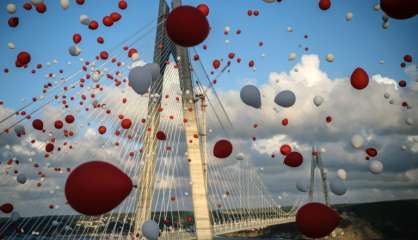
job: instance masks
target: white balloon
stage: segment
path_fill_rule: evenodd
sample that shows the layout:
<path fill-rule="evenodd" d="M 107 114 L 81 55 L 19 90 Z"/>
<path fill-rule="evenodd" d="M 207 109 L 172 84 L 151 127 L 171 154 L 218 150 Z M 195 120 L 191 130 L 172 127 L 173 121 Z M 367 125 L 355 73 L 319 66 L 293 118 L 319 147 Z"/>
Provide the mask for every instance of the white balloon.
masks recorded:
<path fill-rule="evenodd" d="M 8 46 L 9 49 L 14 49 L 15 47 L 14 43 L 10 42 L 9 42 L 7 46 Z"/>
<path fill-rule="evenodd" d="M 288 32 L 293 32 L 293 28 L 289 26 L 287 29 Z"/>
<path fill-rule="evenodd" d="M 81 52 L 81 50 L 78 46 L 74 45 L 70 47 L 69 50 L 68 49 L 70 55 L 73 56 L 79 56 Z"/>
<path fill-rule="evenodd" d="M 335 60 L 335 56 L 331 53 L 328 53 L 325 58 L 326 58 L 326 61 L 331 62 L 333 62 Z"/>
<path fill-rule="evenodd" d="M 343 169 L 338 169 L 336 173 L 337 177 L 340 179 L 345 181 L 347 178 L 347 172 Z"/>
<path fill-rule="evenodd" d="M 288 108 L 294 105 L 296 101 L 296 97 L 294 93 L 288 89 L 277 94 L 274 100 L 276 104 L 282 107 Z"/>
<path fill-rule="evenodd" d="M 363 137 L 360 135 L 357 134 L 353 135 L 351 139 L 351 143 L 354 148 L 358 149 L 362 147 L 365 141 Z"/>
<path fill-rule="evenodd" d="M 64 8 L 64 10 L 67 9 L 69 6 L 69 0 L 60 0 L 60 4 L 63 10 Z"/>
<path fill-rule="evenodd" d="M 290 54 L 289 52 L 288 59 L 290 61 L 295 60 L 297 56 L 296 53 L 292 52 Z"/>
<path fill-rule="evenodd" d="M 324 101 L 323 97 L 319 96 L 315 96 L 313 99 L 313 102 L 315 106 L 320 107 L 318 106 L 322 105 L 323 101 Z"/>
<path fill-rule="evenodd" d="M 296 187 L 298 191 L 303 192 L 304 192 L 304 193 L 308 191 L 308 187 L 306 181 L 302 180 L 300 180 L 296 183 Z"/>
<path fill-rule="evenodd" d="M 86 15 L 81 15 L 80 18 L 80 23 L 84 25 L 89 25 L 90 21 L 89 17 Z"/>
<path fill-rule="evenodd" d="M 413 119 L 410 117 L 409 117 L 405 119 L 405 123 L 408 125 L 413 125 L 414 123 Z"/>
<path fill-rule="evenodd" d="M 352 12 L 348 12 L 346 15 L 345 19 L 347 20 L 345 21 L 351 21 L 353 17 L 353 13 Z"/>
<path fill-rule="evenodd" d="M 387 92 L 384 93 L 384 98 L 387 99 L 389 99 L 390 98 L 390 94 Z"/>
<path fill-rule="evenodd" d="M 7 3 L 6 9 L 9 14 L 14 14 L 16 12 L 16 8 L 17 9 L 15 4 L 11 3 L 9 3 L 8 5 Z"/>
<path fill-rule="evenodd" d="M 256 86 L 252 85 L 247 85 L 243 87 L 240 92 L 240 97 L 242 101 L 246 104 L 255 108 L 260 108 L 261 106 L 261 95 L 259 90 Z"/>
<path fill-rule="evenodd" d="M 380 11 L 381 8 L 379 3 L 376 3 L 373 8 L 375 11 Z"/>
<path fill-rule="evenodd" d="M 150 240 L 157 240 L 159 236 L 160 231 L 159 226 L 156 222 L 152 220 L 149 220 L 144 223 L 143 224 L 141 228 L 143 236 Z"/>
<path fill-rule="evenodd" d="M 21 175 L 20 173 L 17 177 L 17 182 L 21 184 L 25 184 L 27 180 L 26 174 L 25 176 L 22 172 Z"/>
<path fill-rule="evenodd" d="M 238 153 L 236 156 L 236 160 L 240 160 L 240 161 L 245 159 L 245 155 L 242 153 Z"/>
<path fill-rule="evenodd" d="M 369 171 L 374 174 L 380 174 L 383 170 L 383 165 L 380 161 L 376 160 L 372 160 L 371 162 L 370 160 L 369 167 Z"/>
<path fill-rule="evenodd" d="M 342 180 L 338 179 L 335 180 L 330 183 L 330 188 L 332 192 L 336 195 L 340 196 L 345 194 L 347 191 L 347 185 Z"/>

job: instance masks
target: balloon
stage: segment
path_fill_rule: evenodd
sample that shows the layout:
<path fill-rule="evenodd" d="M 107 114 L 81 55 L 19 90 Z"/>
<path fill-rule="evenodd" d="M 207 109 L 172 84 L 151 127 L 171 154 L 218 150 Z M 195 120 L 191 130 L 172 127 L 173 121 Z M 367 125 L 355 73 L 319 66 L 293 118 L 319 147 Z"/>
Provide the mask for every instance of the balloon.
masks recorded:
<path fill-rule="evenodd" d="M 17 56 L 17 61 L 22 65 L 27 65 L 31 60 L 31 55 L 27 52 L 24 51 L 20 52 Z"/>
<path fill-rule="evenodd" d="M 8 214 L 12 212 L 14 208 L 12 204 L 10 203 L 6 203 L 0 206 L 0 211 L 1 211 L 6 214 Z"/>
<path fill-rule="evenodd" d="M 276 95 L 275 99 L 274 100 L 277 105 L 287 108 L 292 106 L 294 105 L 296 101 L 296 97 L 294 93 L 293 92 L 289 90 L 285 90 Z"/>
<path fill-rule="evenodd" d="M 347 185 L 343 181 L 339 179 L 335 179 L 335 180 L 331 182 L 330 187 L 331 191 L 336 195 L 340 196 L 345 194 L 347 191 Z"/>
<path fill-rule="evenodd" d="M 346 15 L 345 19 L 347 20 L 345 21 L 351 21 L 353 17 L 353 13 L 352 12 L 348 12 Z"/>
<path fill-rule="evenodd" d="M 164 132 L 160 131 L 159 130 L 156 134 L 156 138 L 159 140 L 163 141 L 167 139 L 166 134 Z"/>
<path fill-rule="evenodd" d="M 292 52 L 290 54 L 289 52 L 288 59 L 290 61 L 295 60 L 297 56 L 296 53 Z"/>
<path fill-rule="evenodd" d="M 240 97 L 242 101 L 246 104 L 255 108 L 260 108 L 261 106 L 261 95 L 259 89 L 255 86 L 251 85 L 247 85 L 243 87 L 240 92 Z"/>
<path fill-rule="evenodd" d="M 160 67 L 159 64 L 155 63 L 151 64 L 147 64 L 144 66 L 143 67 L 145 70 L 150 71 L 150 72 L 152 76 L 153 81 L 157 81 L 160 77 L 161 75 L 160 71 Z"/>
<path fill-rule="evenodd" d="M 351 84 L 354 88 L 359 90 L 363 89 L 367 87 L 369 82 L 369 77 L 366 71 L 363 69 L 359 67 L 352 72 L 351 77 Z"/>
<path fill-rule="evenodd" d="M 277 0 L 262 0 L 266 3 L 272 3 L 277 2 Z"/>
<path fill-rule="evenodd" d="M 377 156 L 378 152 L 375 148 L 368 148 L 367 147 L 366 152 L 368 155 L 368 156 L 373 157 Z"/>
<path fill-rule="evenodd" d="M 335 60 L 335 56 L 333 54 L 329 53 L 328 53 L 325 58 L 326 58 L 326 61 L 331 62 L 333 62 Z"/>
<path fill-rule="evenodd" d="M 209 24 L 205 16 L 197 8 L 190 6 L 183 5 L 174 9 L 167 18 L 166 23 L 166 27 L 167 33 L 170 39 L 176 44 L 185 47 L 190 47 L 195 46 L 203 42 L 207 37 L 209 33 Z"/>
<path fill-rule="evenodd" d="M 285 164 L 290 167 L 296 167 L 300 166 L 303 162 L 303 156 L 298 152 L 291 152 L 286 156 L 284 160 L 284 164 Z"/>
<path fill-rule="evenodd" d="M 52 143 L 48 143 L 45 147 L 45 151 L 48 152 L 48 153 L 53 151 L 54 149 L 54 145 Z"/>
<path fill-rule="evenodd" d="M 108 163 L 99 161 L 92 161 L 80 165 L 70 173 L 66 181 L 65 188 L 65 195 L 68 203 L 73 209 L 80 213 L 91 216 L 103 214 L 110 211 L 116 207 L 128 196 L 132 189 L 133 185 L 131 179 L 123 172 L 116 167 Z"/>
<path fill-rule="evenodd" d="M 331 0 L 320 0 L 319 3 L 319 5 L 320 9 L 324 11 L 329 9 L 331 6 Z"/>
<path fill-rule="evenodd" d="M 310 238 L 320 238 L 324 237 L 328 235 L 340 224 L 341 218 L 337 212 L 329 207 L 323 204 L 315 202 L 311 202 L 306 204 L 299 209 L 296 215 L 296 223 L 299 230 L 302 234 Z"/>
<path fill-rule="evenodd" d="M 337 177 L 340 179 L 344 181 L 347 179 L 347 174 L 345 170 L 343 169 L 338 169 L 336 175 L 337 173 Z"/>
<path fill-rule="evenodd" d="M 80 18 L 80 23 L 84 25 L 88 25 L 90 24 L 90 20 L 88 16 L 86 15 L 81 15 Z"/>
<path fill-rule="evenodd" d="M 16 5 L 11 3 L 9 3 L 8 5 L 7 3 L 6 9 L 9 14 L 14 14 L 16 11 Z"/>
<path fill-rule="evenodd" d="M 129 80 L 129 84 L 137 94 L 142 95 L 148 92 L 149 89 L 152 83 L 153 77 L 150 67 L 144 68 L 146 67 L 136 66 L 130 70 L 128 77 Z"/>
<path fill-rule="evenodd" d="M 245 155 L 242 153 L 238 153 L 236 156 L 236 160 L 239 160 L 240 161 L 245 159 Z"/>
<path fill-rule="evenodd" d="M 71 124 L 75 121 L 75 119 L 73 115 L 66 115 L 65 120 L 66 123 Z"/>
<path fill-rule="evenodd" d="M 324 101 L 323 97 L 319 96 L 315 96 L 313 99 L 313 102 L 315 106 L 320 107 L 318 106 L 322 105 L 323 101 Z"/>
<path fill-rule="evenodd" d="M 372 160 L 369 164 L 369 171 L 374 174 L 380 174 L 383 170 L 383 165 L 380 161 L 376 160 Z"/>
<path fill-rule="evenodd" d="M 26 134 L 25 129 L 23 125 L 17 125 L 14 129 L 15 132 L 18 137 L 22 136 Z"/>
<path fill-rule="evenodd" d="M 21 184 L 25 184 L 27 180 L 27 179 L 26 175 L 22 173 L 20 173 L 17 177 L 17 182 Z"/>
<path fill-rule="evenodd" d="M 121 127 L 124 129 L 129 129 L 132 125 L 132 121 L 129 119 L 123 119 L 121 122 Z"/>
<path fill-rule="evenodd" d="M 413 17 L 417 14 L 418 14 L 418 1 L 416 0 L 380 0 L 380 6 L 383 11 L 389 16 L 393 18 L 402 20 L 403 19 L 407 19 Z"/>
<path fill-rule="evenodd" d="M 384 94 L 384 98 L 387 99 L 389 99 L 390 98 L 390 94 L 386 92 Z"/>
<path fill-rule="evenodd" d="M 60 0 L 60 4 L 63 10 L 64 8 L 64 10 L 67 9 L 69 6 L 69 0 Z"/>
<path fill-rule="evenodd" d="M 231 154 L 233 150 L 233 146 L 230 141 L 226 140 L 227 139 L 224 139 L 217 141 L 213 149 L 213 155 L 218 158 L 226 158 Z"/>
<path fill-rule="evenodd" d="M 351 139 L 351 143 L 354 148 L 358 149 L 362 147 L 364 143 L 365 142 L 363 137 L 360 135 L 356 134 L 354 135 L 353 135 Z"/>
<path fill-rule="evenodd" d="M 15 47 L 14 43 L 10 42 L 7 44 L 7 45 L 9 49 L 14 49 Z"/>
<path fill-rule="evenodd" d="M 156 222 L 152 220 L 147 220 L 149 221 L 144 222 L 141 228 L 142 234 L 145 237 L 150 240 L 157 240 L 159 236 L 160 232 L 159 226 Z"/>
<path fill-rule="evenodd" d="M 209 7 L 205 4 L 199 4 L 197 7 L 197 8 L 203 15 L 207 17 L 209 14 Z"/>
<path fill-rule="evenodd" d="M 409 63 L 413 61 L 413 59 L 411 55 L 408 54 L 404 56 L 404 60 L 405 62 L 409 62 Z"/>
<path fill-rule="evenodd" d="M 292 152 L 292 148 L 287 144 L 285 144 L 280 147 L 280 151 L 282 155 L 286 156 L 290 153 Z"/>
<path fill-rule="evenodd" d="M 219 68 L 221 64 L 219 60 L 215 59 L 212 63 L 214 69 L 218 69 Z"/>
<path fill-rule="evenodd" d="M 42 131 L 43 129 L 43 124 L 42 120 L 38 119 L 35 119 L 32 123 L 33 128 L 37 130 Z"/>
<path fill-rule="evenodd" d="M 296 186 L 297 190 L 304 193 L 308 191 L 308 188 L 306 182 L 303 180 L 299 180 L 296 184 Z"/>
<path fill-rule="evenodd" d="M 78 46 L 74 45 L 70 47 L 69 50 L 68 49 L 70 55 L 73 56 L 79 56 L 81 52 L 81 50 Z"/>

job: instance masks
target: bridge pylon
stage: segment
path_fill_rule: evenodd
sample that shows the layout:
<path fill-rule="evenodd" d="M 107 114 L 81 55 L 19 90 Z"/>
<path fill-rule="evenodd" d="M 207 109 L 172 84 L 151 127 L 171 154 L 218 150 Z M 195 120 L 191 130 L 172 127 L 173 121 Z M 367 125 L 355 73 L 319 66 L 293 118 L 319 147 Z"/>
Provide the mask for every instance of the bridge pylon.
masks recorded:
<path fill-rule="evenodd" d="M 156 36 L 155 40 L 154 63 L 158 63 L 160 66 L 161 77 L 152 83 L 150 95 L 159 96 L 157 101 L 149 101 L 148 106 L 148 111 L 147 128 L 151 130 L 143 140 L 144 146 L 143 156 L 144 162 L 138 182 L 138 200 L 136 210 L 134 231 L 133 235 L 135 239 L 140 239 L 141 235 L 141 227 L 143 223 L 151 219 L 152 203 L 155 184 L 155 169 L 157 157 L 157 150 L 156 133 L 159 129 L 160 119 L 159 111 L 155 110 L 160 108 L 162 96 L 164 73 L 170 54 L 175 59 L 178 67 L 180 83 L 182 94 L 183 119 L 187 120 L 184 124 L 184 131 L 187 149 L 192 192 L 192 199 L 195 224 L 196 236 L 198 240 L 208 240 L 213 239 L 213 227 L 211 222 L 208 197 L 206 155 L 205 149 L 201 148 L 202 139 L 195 139 L 196 134 L 201 138 L 206 138 L 206 134 L 200 132 L 197 124 L 196 109 L 196 104 L 193 86 L 190 61 L 188 49 L 174 44 L 171 41 L 168 37 L 165 28 L 165 21 L 169 13 L 169 8 L 165 0 L 160 0 Z M 181 6 L 181 0 L 172 0 L 172 9 Z"/>
<path fill-rule="evenodd" d="M 329 198 L 327 181 L 327 177 L 323 164 L 321 157 L 321 151 L 319 151 L 314 145 L 312 148 L 312 156 L 310 174 L 309 195 L 309 199 L 312 203 L 313 199 L 314 190 L 315 176 L 315 172 L 316 168 L 318 168 L 320 173 L 322 189 L 322 194 L 323 192 L 325 204 L 329 206 Z"/>

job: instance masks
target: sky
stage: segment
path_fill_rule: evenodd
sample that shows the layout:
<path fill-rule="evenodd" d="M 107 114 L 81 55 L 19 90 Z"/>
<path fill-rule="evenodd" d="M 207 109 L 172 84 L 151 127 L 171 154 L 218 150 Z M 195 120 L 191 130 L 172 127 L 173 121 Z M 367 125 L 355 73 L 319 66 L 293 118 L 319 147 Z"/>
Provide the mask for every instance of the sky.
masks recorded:
<path fill-rule="evenodd" d="M 195 48 L 208 71 L 212 70 L 212 60 L 225 59 L 230 51 L 243 59 L 241 64 L 232 63 L 230 69 L 219 77 L 215 88 L 233 124 L 233 128 L 228 131 L 228 136 L 234 144 L 234 155 L 242 151 L 262 178 L 273 196 L 279 196 L 283 205 L 288 205 L 307 195 L 297 192 L 295 185 L 298 180 L 306 178 L 308 172 L 311 146 L 317 144 L 324 149 L 324 162 L 331 182 L 335 179 L 337 169 L 347 170 L 349 191 L 343 196 L 332 196 L 333 203 L 358 202 L 413 198 L 418 197 L 418 113 L 415 108 L 418 104 L 416 63 L 410 63 L 404 70 L 400 67 L 404 54 L 410 54 L 415 60 L 418 56 L 418 17 L 402 21 L 390 19 L 390 28 L 382 29 L 382 11 L 374 11 L 373 6 L 379 1 L 336 1 L 328 11 L 321 11 L 315 1 L 298 0 L 269 4 L 260 0 L 246 1 L 235 0 L 225 1 L 208 0 L 182 2 L 194 6 L 204 2 L 210 7 L 209 20 L 211 31 L 207 40 Z M 102 50 L 111 50 L 120 43 L 145 27 L 151 27 L 150 33 L 134 44 L 144 62 L 152 62 L 156 14 L 158 1 L 129 1 L 127 10 L 118 10 L 117 1 L 88 0 L 81 6 L 72 2 L 67 10 L 61 9 L 58 1 L 46 1 L 49 10 L 43 15 L 33 10 L 28 12 L 21 8 L 22 1 L 0 1 L 0 16 L 0 69 L 9 68 L 9 73 L 0 72 L 0 101 L 5 102 L 0 107 L 0 116 L 4 117 L 40 94 L 45 83 L 57 81 L 77 70 L 81 67 L 80 58 L 91 60 Z M 31 161 L 43 162 L 43 145 L 49 137 L 32 131 L 30 122 L 26 122 L 28 133 L 25 138 L 17 138 L 13 133 L 0 136 L 1 166 L 5 170 L 4 162 L 14 157 L 22 162 L 22 169 L 33 179 L 30 186 L 16 185 L 14 174 L 2 175 L 5 180 L 0 184 L 0 202 L 13 201 L 22 215 L 52 214 L 48 208 L 33 208 L 53 203 L 61 206 L 53 214 L 74 213 L 64 202 L 62 189 L 66 174 L 52 174 L 44 189 L 38 190 L 31 188 L 37 181 L 36 172 L 30 169 Z M 126 167 L 116 149 L 110 147 L 103 151 L 103 139 L 99 140 L 94 132 L 97 122 L 90 125 L 83 123 L 73 142 L 76 150 L 50 157 L 52 166 L 73 167 L 84 161 L 86 155 L 110 161 L 121 167 Z M 121 96 L 132 100 L 124 107 L 126 116 L 145 116 L 145 98 L 137 96 L 127 85 L 120 90 L 107 83 L 103 96 L 108 97 L 107 105 L 119 110 Z M 364 151 L 353 149 L 349 141 L 354 134 L 360 134 L 367 140 L 365 146 L 373 146 L 379 150 L 378 158 L 384 165 L 384 172 L 378 175 L 369 173 Z M 286 142 L 305 155 L 305 163 L 298 169 L 290 169 L 284 166 L 278 148 Z M 102 17 L 114 11 L 120 12 L 123 18 L 108 29 L 102 25 L 94 32 L 78 22 L 80 15 L 85 14 L 101 23 Z M 240 88 L 249 83 L 256 85 L 262 93 L 262 109 L 254 109 L 242 103 L 239 96 Z M 354 90 L 349 83 L 349 76 L 356 67 L 366 68 L 371 80 L 370 85 L 363 91 Z M 294 91 L 298 99 L 294 107 L 286 109 L 278 107 L 273 100 L 278 91 L 287 89 Z M 57 117 L 67 113 L 57 103 L 36 114 L 50 125 Z M 11 16 L 5 9 L 9 2 L 17 3 L 20 23 L 17 28 L 7 27 L 7 19 Z M 26 70 L 13 67 L 18 51 L 29 51 L 33 59 Z M 209 149 L 219 137 L 226 137 L 212 115 L 208 123 L 213 133 L 209 138 Z M 74 32 L 83 35 L 79 45 L 82 51 L 80 57 L 73 57 L 68 54 Z M 187 187 L 186 173 L 179 172 L 177 177 L 179 190 Z M 326 100 L 319 109 L 312 104 L 312 97 L 320 95 Z M 225 170 L 239 168 L 234 158 L 225 161 Z M 30 72 L 39 62 L 45 66 L 34 75 Z M 259 10 L 260 16 L 248 17 L 247 10 Z M 327 53 L 335 55 L 335 61 L 331 63 L 324 60 Z M 397 81 L 407 80 L 407 88 L 398 88 Z M 413 107 L 407 111 L 400 107 L 403 100 Z M 283 118 L 289 118 L 290 125 L 284 128 L 280 123 Z M 352 22 L 345 21 L 346 12 L 353 12 Z M 324 120 L 327 115 L 333 116 L 333 124 L 326 124 Z M 95 42 L 100 35 L 106 40 L 103 46 Z M 287 55 L 293 51 L 298 57 L 290 62 Z M 90 114 L 77 113 L 82 123 Z M 61 133 L 51 132 L 57 139 L 65 141 Z M 29 142 L 33 138 L 39 139 L 39 144 L 33 147 Z M 8 49 L 7 42 L 14 42 L 16 49 Z M 250 60 L 255 60 L 255 68 L 247 67 Z M 44 76 L 49 73 L 58 74 L 52 79 Z M 225 26 L 232 30 L 228 35 L 224 35 Z M 383 96 L 387 91 L 394 104 Z M 409 117 L 414 124 L 404 124 Z M 238 28 L 243 32 L 239 35 L 234 34 Z M 203 51 L 202 45 L 207 45 L 208 49 Z M 50 197 L 51 188 L 56 195 Z M 62 68 L 65 74 L 56 73 Z M 258 124 L 259 128 L 253 129 L 253 124 Z M 294 32 L 287 32 L 290 26 Z M 258 47 L 261 40 L 264 47 Z M 133 61 L 127 59 L 127 66 Z M 251 140 L 256 135 L 257 141 Z"/>

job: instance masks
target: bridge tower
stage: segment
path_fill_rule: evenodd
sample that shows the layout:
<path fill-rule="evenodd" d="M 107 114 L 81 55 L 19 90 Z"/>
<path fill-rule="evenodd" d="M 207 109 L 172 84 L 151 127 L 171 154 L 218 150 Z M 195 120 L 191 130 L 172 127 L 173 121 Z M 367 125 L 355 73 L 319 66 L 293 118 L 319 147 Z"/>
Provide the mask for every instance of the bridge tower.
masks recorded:
<path fill-rule="evenodd" d="M 327 177 L 323 164 L 321 157 L 321 153 L 316 147 L 312 147 L 312 157 L 310 174 L 309 195 L 309 199 L 312 203 L 313 199 L 314 189 L 315 176 L 315 172 L 316 168 L 318 168 L 320 173 L 322 189 L 322 194 L 323 192 L 325 204 L 329 206 L 328 186 L 327 185 Z"/>
<path fill-rule="evenodd" d="M 184 124 L 186 145 L 189 161 L 189 169 L 192 186 L 192 199 L 195 223 L 196 235 L 197 239 L 202 240 L 213 239 L 213 229 L 210 217 L 207 184 L 207 177 L 206 154 L 201 146 L 206 144 L 206 136 L 205 132 L 200 132 L 197 123 L 195 99 L 192 80 L 191 68 L 188 49 L 171 43 L 171 41 L 168 37 L 165 28 L 165 21 L 169 13 L 169 8 L 165 0 L 160 0 L 154 52 L 154 63 L 158 63 L 160 66 L 161 77 L 151 84 L 153 86 L 150 90 L 150 95 L 159 96 L 157 101 L 149 101 L 148 106 L 148 111 L 147 128 L 151 130 L 143 140 L 144 145 L 143 158 L 145 160 L 141 170 L 141 176 L 138 181 L 138 200 L 136 210 L 134 233 L 134 237 L 138 239 L 141 235 L 141 228 L 142 224 L 151 219 L 152 204 L 155 182 L 155 171 L 157 156 L 157 150 L 156 133 L 159 129 L 160 119 L 159 111 L 155 110 L 160 108 L 162 96 L 164 73 L 170 54 L 175 59 L 178 66 L 180 86 L 182 93 L 182 98 L 183 118 L 188 120 Z M 172 0 L 172 9 L 181 6 L 181 0 Z M 193 137 L 199 133 L 200 141 Z M 176 46 L 169 49 L 168 46 Z"/>

